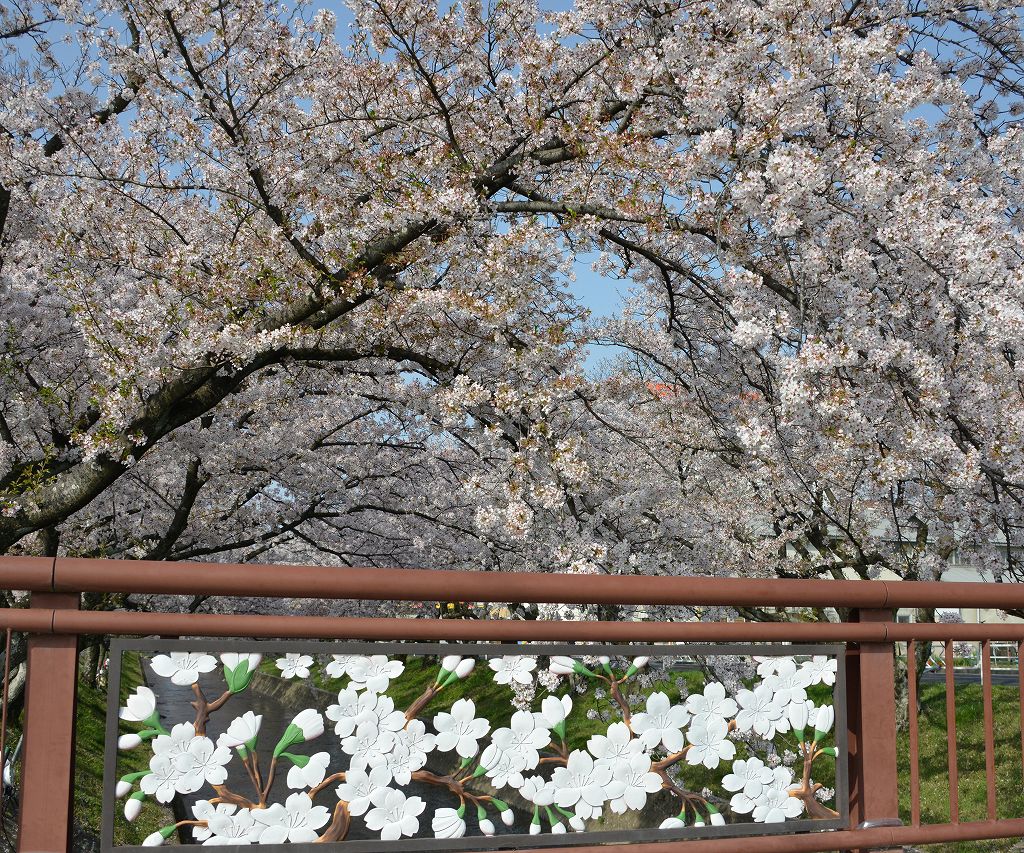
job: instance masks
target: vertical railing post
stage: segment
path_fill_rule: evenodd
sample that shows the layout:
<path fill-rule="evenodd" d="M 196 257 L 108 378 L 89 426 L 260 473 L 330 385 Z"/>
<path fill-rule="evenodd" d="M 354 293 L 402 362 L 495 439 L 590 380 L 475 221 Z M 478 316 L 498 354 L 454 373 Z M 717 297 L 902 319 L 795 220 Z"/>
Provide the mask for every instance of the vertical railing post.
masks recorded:
<path fill-rule="evenodd" d="M 78 638 L 72 635 L 35 634 L 29 636 L 27 647 L 27 677 L 25 689 L 24 734 L 18 852 L 23 853 L 65 853 L 71 849 L 75 727 L 77 692 Z M 31 596 L 31 608 L 79 609 L 80 596 L 76 593 L 36 593 Z"/>
<path fill-rule="evenodd" d="M 890 825 L 899 823 L 899 808 L 896 731 L 895 672 L 893 646 L 891 642 L 861 642 L 856 654 L 849 655 L 847 668 L 848 690 L 848 716 L 850 759 L 850 809 L 851 829 L 863 825 Z M 863 609 L 851 614 L 851 621 L 868 622 L 891 622 L 893 617 L 889 609 Z"/>

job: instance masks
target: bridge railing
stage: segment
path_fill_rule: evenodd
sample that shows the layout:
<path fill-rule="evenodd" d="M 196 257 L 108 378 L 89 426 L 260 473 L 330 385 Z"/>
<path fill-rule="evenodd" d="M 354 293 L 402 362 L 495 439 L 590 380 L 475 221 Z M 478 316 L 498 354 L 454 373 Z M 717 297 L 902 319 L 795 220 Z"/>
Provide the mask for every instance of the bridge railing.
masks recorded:
<path fill-rule="evenodd" d="M 744 837 L 745 852 L 893 849 L 903 845 L 1024 837 L 1024 817 L 998 818 L 991 655 L 993 642 L 1024 644 L 1024 624 L 944 624 L 895 622 L 896 609 L 941 607 L 1024 608 L 1024 586 L 997 584 L 603 576 L 530 573 L 510 574 L 416 570 L 0 557 L 0 588 L 31 592 L 29 607 L 0 610 L 0 628 L 28 634 L 19 850 L 43 853 L 69 850 L 70 840 L 79 637 L 87 635 L 326 640 L 538 643 L 708 643 L 839 644 L 843 647 L 848 779 L 838 786 L 849 825 L 832 831 Z M 624 605 L 670 605 L 840 609 L 847 619 L 841 622 L 638 621 L 624 622 L 489 619 L 334 618 L 322 616 L 81 611 L 82 593 L 118 593 L 427 602 L 446 601 Z M 914 666 L 908 666 L 910 819 L 906 826 L 899 819 L 895 645 L 907 650 L 910 662 L 921 644 L 945 643 L 948 660 L 955 641 L 981 642 L 986 819 L 960 821 L 955 671 L 946 670 L 947 769 L 949 781 L 949 821 L 930 825 L 922 823 L 919 726 Z M 716 838 L 658 841 L 639 838 L 631 847 L 639 853 L 725 853 L 736 849 L 736 839 Z M 1021 759 L 1024 763 L 1024 694 L 1021 690 Z M 597 853 L 605 845 L 573 846 L 580 853 Z"/>

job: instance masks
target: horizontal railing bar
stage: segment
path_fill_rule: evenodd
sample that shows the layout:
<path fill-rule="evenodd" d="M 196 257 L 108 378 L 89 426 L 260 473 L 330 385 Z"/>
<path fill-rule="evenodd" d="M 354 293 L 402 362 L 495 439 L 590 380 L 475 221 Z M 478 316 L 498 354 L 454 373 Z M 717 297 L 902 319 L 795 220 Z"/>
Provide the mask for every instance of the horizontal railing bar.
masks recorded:
<path fill-rule="evenodd" d="M 39 634 L 93 634 L 373 640 L 652 642 L 899 642 L 915 639 L 942 640 L 1024 638 L 1024 623 L 1012 625 L 965 625 L 886 623 L 696 622 L 619 622 L 536 620 L 477 620 L 393 618 L 339 618 L 316 616 L 248 614 L 193 614 L 146 612 L 53 610 L 46 608 L 0 609 L 0 628 Z"/>
<path fill-rule="evenodd" d="M 997 821 L 971 822 L 954 825 L 931 825 L 916 827 L 893 827 L 800 834 L 753 837 L 649 842 L 629 844 L 630 853 L 734 853 L 741 848 L 744 853 L 823 853 L 840 849 L 892 848 L 910 844 L 925 844 L 1018 837 L 1024 833 L 1024 819 L 1009 819 Z M 555 849 L 564 853 L 609 853 L 609 845 L 582 845 Z M 556 853 L 549 847 L 521 850 L 517 853 Z"/>
<path fill-rule="evenodd" d="M 615 575 L 579 575 L 560 573 L 516 573 L 403 569 L 109 560 L 97 559 L 0 557 L 0 588 L 39 591 L 132 593 L 371 600 L 505 602 L 678 605 L 791 606 L 886 608 L 970 607 L 999 609 L 1024 607 L 1024 584 L 889 581 L 765 579 Z"/>

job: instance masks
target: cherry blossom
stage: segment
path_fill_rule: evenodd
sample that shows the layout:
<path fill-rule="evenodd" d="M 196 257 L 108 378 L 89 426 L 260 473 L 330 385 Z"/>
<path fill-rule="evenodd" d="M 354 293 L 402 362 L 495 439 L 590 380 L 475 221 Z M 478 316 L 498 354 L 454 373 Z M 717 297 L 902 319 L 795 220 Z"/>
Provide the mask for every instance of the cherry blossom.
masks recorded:
<path fill-rule="evenodd" d="M 237 748 L 243 746 L 251 749 L 258 736 L 262 722 L 262 715 L 258 715 L 251 711 L 247 711 L 242 715 L 233 719 L 224 733 L 218 738 L 217 745 L 230 748 Z"/>
<path fill-rule="evenodd" d="M 564 737 L 564 724 L 572 709 L 572 701 L 571 696 L 565 695 L 561 697 L 546 696 L 541 704 L 541 710 L 535 713 L 536 724 L 538 728 L 546 728 L 552 731 L 560 732 Z"/>
<path fill-rule="evenodd" d="M 574 808 L 576 814 L 583 819 L 599 816 L 604 802 L 623 796 L 626 787 L 625 782 L 613 779 L 612 767 L 596 765 L 592 756 L 581 750 L 575 750 L 570 753 L 565 767 L 556 767 L 551 779 L 555 787 L 554 803 L 563 808 Z"/>
<path fill-rule="evenodd" d="M 245 654 L 233 653 L 222 653 L 220 657 L 228 687 L 233 692 L 238 692 L 248 687 L 252 677 L 262 660 L 262 655 L 258 653 Z"/>
<path fill-rule="evenodd" d="M 169 734 L 163 734 L 154 738 L 151 745 L 154 755 L 158 756 L 162 755 L 171 759 L 175 759 L 185 754 L 189 746 L 196 737 L 196 732 L 193 724 L 187 722 L 175 724 Z"/>
<path fill-rule="evenodd" d="M 336 654 L 331 654 L 332 660 L 325 666 L 325 673 L 333 678 L 340 678 L 350 674 L 350 668 L 358 662 L 360 667 L 364 666 L 363 662 L 366 661 L 366 657 L 362 655 Z"/>
<path fill-rule="evenodd" d="M 352 768 L 346 771 L 345 781 L 335 789 L 339 799 L 347 802 L 349 810 L 352 815 L 359 816 L 365 813 L 371 805 L 371 796 L 375 791 L 387 788 L 393 780 L 387 765 L 377 765 L 368 769 Z"/>
<path fill-rule="evenodd" d="M 294 789 L 311 788 L 320 784 L 325 777 L 327 768 L 330 762 L 330 754 L 326 752 L 319 752 L 309 756 L 289 756 L 294 763 L 288 772 L 286 781 L 289 788 Z M 308 758 L 303 765 L 301 761 Z"/>
<path fill-rule="evenodd" d="M 682 749 L 685 742 L 682 730 L 690 720 L 690 715 L 684 706 L 672 704 L 666 694 L 659 691 L 648 696 L 646 703 L 647 711 L 635 714 L 632 719 L 632 730 L 637 734 L 645 748 L 651 749 L 661 744 L 670 752 L 676 752 Z"/>
<path fill-rule="evenodd" d="M 743 813 L 749 813 L 753 807 L 752 802 L 760 797 L 763 787 L 772 782 L 774 777 L 771 770 L 757 757 L 751 757 L 747 759 L 741 759 L 733 762 L 732 772 L 723 777 L 722 785 L 727 791 L 738 792 L 732 797 L 731 807 L 736 811 Z"/>
<path fill-rule="evenodd" d="M 170 802 L 178 792 L 178 785 L 184 775 L 171 758 L 166 755 L 155 755 L 150 762 L 150 773 L 140 780 L 140 789 L 160 802 L 165 803 Z"/>
<path fill-rule="evenodd" d="M 308 678 L 310 674 L 310 667 L 313 663 L 313 658 L 309 655 L 304 655 L 296 653 L 287 653 L 284 657 L 276 660 L 275 665 L 281 672 L 281 677 L 288 679 L 295 677 L 302 679 Z"/>
<path fill-rule="evenodd" d="M 598 764 L 606 764 L 613 767 L 621 760 L 628 760 L 645 749 L 640 739 L 633 738 L 628 726 L 622 722 L 614 722 L 609 725 L 606 735 L 593 735 L 587 742 L 587 749 L 595 758 Z"/>
<path fill-rule="evenodd" d="M 640 810 L 646 805 L 648 796 L 662 789 L 662 779 L 658 774 L 651 771 L 652 762 L 648 755 L 639 753 L 618 760 L 613 766 L 613 779 L 625 786 L 624 791 L 610 802 L 610 810 L 619 815 L 628 810 Z"/>
<path fill-rule="evenodd" d="M 209 654 L 188 652 L 172 652 L 167 655 L 155 655 L 150 663 L 153 671 L 160 676 L 171 679 L 172 683 L 179 685 L 189 685 L 194 684 L 198 681 L 200 674 L 212 672 L 216 667 L 216 658 Z"/>
<path fill-rule="evenodd" d="M 330 811 L 325 806 L 314 806 L 307 793 L 293 793 L 287 799 L 284 805 L 276 802 L 265 809 L 252 811 L 252 817 L 266 828 L 259 835 L 259 844 L 279 844 L 287 842 L 297 843 L 317 841 L 318 837 L 316 830 L 327 824 L 330 818 Z"/>
<path fill-rule="evenodd" d="M 535 768 L 540 760 L 539 751 L 550 743 L 551 737 L 549 729 L 538 726 L 535 716 L 527 711 L 517 711 L 512 715 L 509 727 L 496 729 L 492 734 L 492 743 L 502 750 L 511 753 L 517 761 L 523 763 L 519 770 Z"/>
<path fill-rule="evenodd" d="M 691 716 L 694 723 L 703 722 L 705 723 L 713 719 L 725 720 L 733 717 L 737 712 L 738 708 L 735 700 L 727 696 L 724 685 L 718 682 L 712 682 L 705 687 L 702 694 L 692 694 L 686 698 L 686 708 Z"/>
<path fill-rule="evenodd" d="M 464 819 L 464 805 L 458 809 L 442 808 L 435 810 L 431 826 L 436 838 L 462 838 L 466 832 L 466 823 Z"/>
<path fill-rule="evenodd" d="M 494 681 L 498 684 L 508 684 L 514 681 L 520 684 L 530 684 L 533 679 L 532 671 L 536 668 L 536 659 L 531 657 L 519 655 L 511 655 L 498 658 L 493 658 L 488 662 L 490 667 L 495 672 Z"/>
<path fill-rule="evenodd" d="M 404 670 L 404 664 L 399 661 L 391 661 L 384 655 L 374 655 L 369 657 L 352 661 L 347 668 L 353 688 L 357 690 L 367 690 L 374 693 L 382 693 L 387 690 L 391 680 L 398 677 Z"/>
<path fill-rule="evenodd" d="M 225 766 L 232 758 L 230 747 L 216 745 L 208 737 L 200 736 L 192 739 L 184 753 L 175 759 L 177 769 L 184 775 L 177 789 L 183 793 L 198 791 L 204 782 L 214 785 L 221 785 L 227 778 L 228 773 Z"/>
<path fill-rule="evenodd" d="M 123 720 L 140 722 L 148 720 L 156 711 L 156 696 L 150 688 L 140 685 L 136 690 L 126 701 L 126 707 L 120 709 L 119 718 Z"/>
<path fill-rule="evenodd" d="M 203 846 L 247 845 L 260 842 L 265 826 L 256 822 L 252 812 L 248 809 L 241 809 L 233 814 L 217 813 L 207 818 L 207 826 L 212 834 L 203 842 Z"/>
<path fill-rule="evenodd" d="M 811 682 L 811 672 L 802 668 L 798 668 L 795 662 L 790 658 L 783 658 L 778 661 L 775 674 L 764 679 L 764 684 L 772 689 L 779 704 L 786 705 L 792 702 L 803 702 L 807 699 L 806 688 Z"/>
<path fill-rule="evenodd" d="M 492 742 L 484 749 L 479 762 L 496 788 L 510 787 L 521 788 L 525 783 L 522 771 L 526 769 L 526 759 L 522 756 L 515 753 L 502 750 L 497 744 Z"/>
<path fill-rule="evenodd" d="M 776 701 L 776 694 L 771 685 L 763 682 L 752 691 L 744 689 L 737 692 L 736 699 L 740 709 L 736 717 L 737 729 L 741 732 L 753 731 L 765 739 L 772 739 L 782 721 L 785 710 L 785 706 Z M 788 719 L 785 726 L 788 730 Z"/>
<path fill-rule="evenodd" d="M 404 836 L 414 836 L 419 829 L 418 816 L 424 811 L 425 803 L 421 798 L 416 796 L 407 798 L 403 791 L 384 787 L 375 791 L 369 796 L 374 807 L 366 813 L 365 820 L 367 827 L 374 831 L 380 831 L 382 840 L 394 841 Z"/>
<path fill-rule="evenodd" d="M 474 702 L 470 699 L 459 699 L 453 705 L 450 713 L 442 712 L 435 716 L 434 725 L 438 733 L 435 740 L 436 749 L 443 752 L 454 750 L 464 758 L 472 758 L 479 749 L 478 742 L 490 729 L 490 724 L 485 718 L 475 718 L 476 711 Z"/>
<path fill-rule="evenodd" d="M 339 691 L 337 704 L 330 705 L 325 712 L 327 718 L 336 722 L 334 732 L 341 737 L 347 737 L 354 731 L 359 721 L 360 715 L 373 708 L 375 712 L 376 701 L 372 694 L 360 694 L 352 688 L 346 688 Z"/>
<path fill-rule="evenodd" d="M 193 815 L 197 821 L 207 821 L 216 815 L 229 817 L 235 813 L 237 806 L 229 803 L 213 804 L 209 801 L 200 799 L 192 807 Z M 198 841 L 204 841 L 212 836 L 212 832 L 206 824 L 192 826 L 192 837 Z"/>
<path fill-rule="evenodd" d="M 687 763 L 694 765 L 701 764 L 710 769 L 717 767 L 722 760 L 731 760 L 736 752 L 736 746 L 728 737 L 728 724 L 720 718 L 713 718 L 705 723 L 694 723 L 686 734 L 691 746 L 686 755 Z"/>
<path fill-rule="evenodd" d="M 824 684 L 831 686 L 835 684 L 838 666 L 838 658 L 823 656 L 814 656 L 809 660 L 802 663 L 801 668 L 810 678 L 809 685 Z"/>
<path fill-rule="evenodd" d="M 396 737 L 393 732 L 379 729 L 375 722 L 367 722 L 359 723 L 354 733 L 342 740 L 342 748 L 345 753 L 352 756 L 351 765 L 357 768 L 361 768 L 378 763 L 387 755 L 395 745 Z"/>

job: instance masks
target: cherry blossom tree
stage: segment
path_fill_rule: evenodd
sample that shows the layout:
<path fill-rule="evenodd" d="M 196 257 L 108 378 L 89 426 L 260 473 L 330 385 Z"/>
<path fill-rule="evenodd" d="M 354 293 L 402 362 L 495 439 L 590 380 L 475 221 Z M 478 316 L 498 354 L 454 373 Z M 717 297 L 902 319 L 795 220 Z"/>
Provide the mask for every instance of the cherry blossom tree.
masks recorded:
<path fill-rule="evenodd" d="M 436 5 L 398 0 L 353 2 L 354 26 L 339 33 L 333 13 L 308 4 L 95 2 L 25 3 L 1 13 L 0 284 L 4 329 L 0 406 L 0 549 L 173 559 L 310 559 L 365 563 L 651 572 L 934 576 L 955 547 L 972 549 L 985 567 L 1015 570 L 1022 500 L 1021 290 L 1022 50 L 1019 14 L 1010 4 L 768 3 L 583 2 L 550 14 L 525 1 Z M 585 254 L 603 276 L 628 279 L 636 292 L 619 320 L 590 324 L 566 281 Z M 627 354 L 597 381 L 584 373 L 585 345 L 612 342 Z"/>

